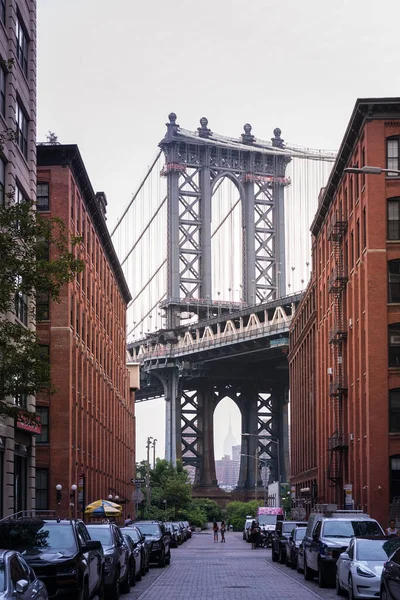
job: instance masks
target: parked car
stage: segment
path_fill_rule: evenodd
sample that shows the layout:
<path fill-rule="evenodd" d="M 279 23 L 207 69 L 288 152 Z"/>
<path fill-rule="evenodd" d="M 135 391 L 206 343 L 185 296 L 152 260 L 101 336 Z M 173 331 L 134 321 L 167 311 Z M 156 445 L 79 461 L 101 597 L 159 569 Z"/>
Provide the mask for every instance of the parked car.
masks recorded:
<path fill-rule="evenodd" d="M 182 528 L 178 522 L 172 522 L 172 524 L 175 528 L 176 530 L 176 534 L 178 545 L 180 545 L 184 542 Z"/>
<path fill-rule="evenodd" d="M 130 587 L 129 570 L 129 549 L 119 528 L 114 523 L 106 523 L 104 524 L 89 524 L 87 528 L 92 539 L 97 540 L 103 545 L 105 559 L 104 582 L 106 595 L 112 600 L 118 600 L 120 592 L 125 593 L 129 592 Z"/>
<path fill-rule="evenodd" d="M 246 540 L 244 541 L 249 542 L 250 540 L 250 531 L 252 523 L 254 519 L 255 518 L 246 518 L 243 531 L 243 540 Z"/>
<path fill-rule="evenodd" d="M 348 549 L 344 552 L 340 554 L 336 564 L 336 591 L 339 596 L 346 590 L 350 598 L 371 598 L 379 596 L 381 585 L 381 577 L 384 564 L 393 553 L 400 548 L 400 538 L 396 537 L 372 538 L 363 538 L 355 537 L 351 539 Z"/>
<path fill-rule="evenodd" d="M 184 526 L 186 531 L 187 539 L 191 539 L 192 535 L 192 530 L 188 521 L 184 521 L 182 522 Z"/>
<path fill-rule="evenodd" d="M 380 537 L 385 535 L 379 523 L 368 515 L 357 511 L 328 511 L 330 512 L 311 513 L 304 538 L 299 548 L 298 559 L 298 566 L 304 570 L 304 579 L 310 580 L 317 576 L 319 586 L 324 587 L 335 584 L 336 569 L 335 565 L 340 554 L 346 551 L 352 537 L 357 536 Z"/>
<path fill-rule="evenodd" d="M 304 522 L 284 521 L 277 521 L 274 534 L 272 538 L 272 560 L 276 562 L 278 559 L 280 563 L 284 563 L 286 559 L 286 543 L 292 531 L 295 526 L 300 527 L 306 527 L 308 523 Z"/>
<path fill-rule="evenodd" d="M 297 569 L 297 560 L 299 548 L 300 544 L 304 537 L 306 530 L 306 526 L 295 526 L 286 541 L 285 558 L 286 556 L 286 565 L 291 567 L 293 569 Z"/>
<path fill-rule="evenodd" d="M 163 524 L 168 532 L 169 532 L 170 536 L 170 546 L 175 548 L 178 547 L 179 543 L 179 535 L 178 537 L 179 530 L 177 525 L 171 522 L 167 522 Z"/>
<path fill-rule="evenodd" d="M 14 600 L 17 598 L 21 600 L 31 600 L 33 597 L 36 600 L 48 600 L 48 594 L 45 584 L 39 580 L 31 567 L 27 563 L 21 554 L 12 550 L 0 550 L 0 599 L 5 600 Z"/>
<path fill-rule="evenodd" d="M 91 598 L 103 595 L 103 577 L 105 564 L 102 546 L 98 541 L 92 540 L 84 523 L 78 520 L 43 519 L 35 516 L 16 518 L 11 516 L 0 521 L 0 538 L 3 546 L 22 552 L 25 560 L 46 586 L 49 598 L 55 598 L 63 595 L 69 599 Z"/>
<path fill-rule="evenodd" d="M 142 576 L 140 568 L 140 562 L 141 560 L 140 551 L 137 546 L 129 535 L 123 533 L 124 540 L 129 550 L 129 556 L 128 567 L 130 587 L 136 586 L 136 580 L 141 580 Z"/>
<path fill-rule="evenodd" d="M 171 557 L 170 544 L 170 538 L 163 524 L 157 521 L 143 521 L 139 522 L 136 522 L 135 525 L 145 537 L 147 542 L 151 543 L 149 559 L 151 563 L 157 563 L 159 567 L 165 567 L 166 564 L 170 564 Z"/>
<path fill-rule="evenodd" d="M 129 535 L 137 546 L 139 548 L 141 557 L 140 563 L 140 567 L 141 575 L 144 576 L 149 570 L 149 546 L 146 542 L 145 537 L 141 533 L 138 528 L 132 525 L 120 528 L 124 535 L 125 534 Z"/>
<path fill-rule="evenodd" d="M 392 553 L 390 553 L 389 558 L 384 564 L 381 576 L 380 597 L 381 600 L 400 600 L 400 547 Z M 390 537 L 388 542 L 397 541 L 399 538 Z"/>

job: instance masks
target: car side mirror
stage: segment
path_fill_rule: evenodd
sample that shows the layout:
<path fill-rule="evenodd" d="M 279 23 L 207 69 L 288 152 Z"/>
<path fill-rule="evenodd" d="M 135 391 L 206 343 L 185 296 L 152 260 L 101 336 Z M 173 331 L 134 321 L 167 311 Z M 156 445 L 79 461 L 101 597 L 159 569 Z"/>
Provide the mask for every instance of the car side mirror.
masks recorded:
<path fill-rule="evenodd" d="M 84 546 L 82 547 L 82 551 L 84 552 L 88 552 L 94 550 L 100 550 L 102 549 L 102 545 L 100 541 L 96 540 L 88 540 Z"/>
<path fill-rule="evenodd" d="M 346 560 L 350 560 L 350 557 L 348 553 L 347 552 L 343 552 L 342 554 L 341 552 L 341 558 Z"/>
<path fill-rule="evenodd" d="M 15 590 L 17 594 L 24 594 L 27 590 L 29 586 L 29 582 L 27 580 L 23 579 L 16 581 L 16 583 Z"/>

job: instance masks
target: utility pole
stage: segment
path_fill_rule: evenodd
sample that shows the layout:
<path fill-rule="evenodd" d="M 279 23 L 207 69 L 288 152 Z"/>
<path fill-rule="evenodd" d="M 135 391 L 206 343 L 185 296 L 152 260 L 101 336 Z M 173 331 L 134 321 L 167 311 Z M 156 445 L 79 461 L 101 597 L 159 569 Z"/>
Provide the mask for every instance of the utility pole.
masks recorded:
<path fill-rule="evenodd" d="M 153 439 L 153 446 L 152 444 L 153 450 L 153 470 L 155 469 L 156 459 L 156 453 L 155 448 L 156 450 L 156 445 L 157 439 Z"/>
<path fill-rule="evenodd" d="M 255 472 L 254 471 L 255 483 L 255 499 L 257 502 L 258 496 L 258 468 L 259 460 L 258 458 L 259 450 L 258 446 L 257 446 L 254 457 L 255 459 L 255 464 L 254 468 Z"/>
<path fill-rule="evenodd" d="M 146 504 L 148 510 L 150 506 L 150 449 L 152 437 L 148 437 L 146 446 L 147 450 L 146 474 Z"/>

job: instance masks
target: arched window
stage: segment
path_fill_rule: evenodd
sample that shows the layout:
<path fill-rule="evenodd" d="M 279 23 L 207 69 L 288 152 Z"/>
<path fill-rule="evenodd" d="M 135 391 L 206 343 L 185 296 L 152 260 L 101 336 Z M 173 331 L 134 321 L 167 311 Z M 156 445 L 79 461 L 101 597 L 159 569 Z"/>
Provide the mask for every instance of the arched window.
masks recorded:
<path fill-rule="evenodd" d="M 394 260 L 388 261 L 388 303 L 400 303 L 400 259 L 396 259 Z"/>
<path fill-rule="evenodd" d="M 392 433 L 400 433 L 400 388 L 396 388 L 389 391 L 389 431 Z"/>
<path fill-rule="evenodd" d="M 388 326 L 389 347 L 389 367 L 400 367 L 400 323 L 395 323 Z"/>
<path fill-rule="evenodd" d="M 399 196 L 394 198 L 389 198 L 387 201 L 387 240 L 400 240 L 400 200 Z"/>

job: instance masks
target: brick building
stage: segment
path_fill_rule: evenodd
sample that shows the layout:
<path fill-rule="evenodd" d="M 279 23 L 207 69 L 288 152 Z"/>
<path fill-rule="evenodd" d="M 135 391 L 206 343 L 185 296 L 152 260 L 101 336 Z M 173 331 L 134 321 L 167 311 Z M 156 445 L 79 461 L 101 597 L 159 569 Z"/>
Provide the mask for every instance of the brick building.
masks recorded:
<path fill-rule="evenodd" d="M 35 199 L 36 189 L 36 0 L 8 0 L 0 2 L 0 58 L 2 63 L 0 70 L 0 127 L 1 145 L 0 168 L 0 204 L 4 204 L 5 196 L 4 191 L 14 190 L 14 200 Z M 0 518 L 21 510 L 34 508 L 35 440 L 30 427 L 10 419 L 0 419 Z M 24 295 L 18 293 L 15 305 L 15 312 L 5 315 L 6 319 L 32 329 L 36 327 L 31 313 L 28 309 L 31 300 Z M 35 398 L 21 394 L 16 398 L 9 400 L 30 411 L 35 411 Z M 8 131 L 17 133 L 17 140 L 9 140 Z M 11 68 L 8 68 L 8 60 L 12 61 Z"/>
<path fill-rule="evenodd" d="M 94 193 L 77 145 L 44 145 L 37 146 L 37 208 L 44 215 L 61 218 L 73 234 L 82 236 L 85 270 L 63 288 L 60 303 L 49 302 L 47 297 L 39 298 L 37 304 L 38 321 L 37 326 L 41 343 L 48 353 L 52 369 L 53 382 L 57 390 L 55 395 L 38 395 L 38 411 L 41 418 L 42 432 L 37 438 L 36 489 L 36 509 L 56 509 L 63 514 L 68 512 L 71 500 L 74 506 L 70 511 L 81 516 L 84 505 L 97 499 L 110 497 L 126 502 L 126 512 L 133 511 L 129 504 L 133 490 L 130 481 L 135 471 L 134 396 L 131 392 L 126 362 L 126 307 L 131 297 L 106 225 L 106 198 L 103 192 Z M 56 485 L 62 485 L 61 493 L 57 493 Z M 70 486 L 78 486 L 75 494 Z"/>
<path fill-rule="evenodd" d="M 400 169 L 400 98 L 357 100 L 330 177 L 320 196 L 318 209 L 311 228 L 313 239 L 313 277 L 302 304 L 315 303 L 315 317 L 310 316 L 309 326 L 297 315 L 291 330 L 290 374 L 291 380 L 292 476 L 294 480 L 305 481 L 304 469 L 308 466 L 317 469 L 317 500 L 364 509 L 384 525 L 400 494 L 400 176 L 395 171 Z M 343 172 L 346 167 L 361 167 L 365 165 L 394 169 L 391 173 L 358 174 Z M 310 424 L 304 417 L 303 410 L 309 410 L 313 402 L 316 436 L 310 433 Z M 308 446 L 308 458 L 305 462 L 295 454 Z M 315 384 L 315 402 L 306 397 Z M 304 340 L 307 336 L 314 337 L 314 342 L 308 347 Z M 300 375 L 300 364 L 305 365 L 308 376 Z M 315 370 L 315 382 L 309 376 Z"/>

